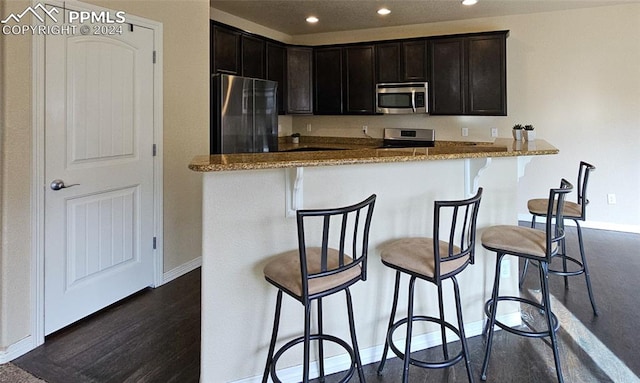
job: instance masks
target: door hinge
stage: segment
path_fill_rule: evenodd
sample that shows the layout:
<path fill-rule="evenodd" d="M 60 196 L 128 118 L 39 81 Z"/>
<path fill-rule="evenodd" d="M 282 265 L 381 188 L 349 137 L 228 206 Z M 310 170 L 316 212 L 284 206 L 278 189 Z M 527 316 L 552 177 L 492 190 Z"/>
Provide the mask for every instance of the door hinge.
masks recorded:
<path fill-rule="evenodd" d="M 156 144 L 153 144 L 152 149 L 152 154 L 153 156 L 157 156 L 157 148 Z"/>
<path fill-rule="evenodd" d="M 152 60 L 155 65 L 156 62 L 156 52 L 154 49 L 152 56 Z"/>
<path fill-rule="evenodd" d="M 153 249 L 155 250 L 157 247 L 157 238 L 155 237 L 153 237 Z"/>

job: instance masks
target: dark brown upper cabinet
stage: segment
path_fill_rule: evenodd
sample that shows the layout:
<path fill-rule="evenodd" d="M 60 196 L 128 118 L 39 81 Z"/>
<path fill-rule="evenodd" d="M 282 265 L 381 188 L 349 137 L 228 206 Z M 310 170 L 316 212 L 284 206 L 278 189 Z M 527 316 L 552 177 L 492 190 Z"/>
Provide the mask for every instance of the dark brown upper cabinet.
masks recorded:
<path fill-rule="evenodd" d="M 402 42 L 402 81 L 427 81 L 427 44 L 426 40 L 417 40 L 415 41 L 408 41 Z"/>
<path fill-rule="evenodd" d="M 266 45 L 266 75 L 267 80 L 275 81 L 278 83 L 277 96 L 277 105 L 279 114 L 286 114 L 286 91 L 287 85 L 286 76 L 287 54 L 286 48 L 284 45 L 267 42 Z"/>
<path fill-rule="evenodd" d="M 468 114 L 507 116 L 506 87 L 506 34 L 497 35 L 472 37 L 468 41 L 468 72 L 468 93 L 467 110 Z"/>
<path fill-rule="evenodd" d="M 506 39 L 509 31 L 496 32 L 467 35 L 460 37 L 434 38 L 429 41 L 430 73 L 430 81 L 429 86 L 431 107 L 430 114 L 435 115 L 507 115 L 506 96 Z"/>
<path fill-rule="evenodd" d="M 240 64 L 241 60 L 240 49 L 241 33 L 211 23 L 211 34 L 210 38 L 212 43 L 211 56 L 211 73 L 223 73 L 237 75 L 241 75 L 241 68 Z"/>
<path fill-rule="evenodd" d="M 391 43 L 387 43 L 377 44 L 375 50 L 376 50 L 377 80 L 378 83 L 395 83 L 401 81 L 401 43 L 397 42 L 393 42 Z"/>
<path fill-rule="evenodd" d="M 344 114 L 374 114 L 375 64 L 375 49 L 374 45 L 357 45 L 343 48 L 344 65 L 345 71 L 344 75 L 345 81 L 345 101 Z"/>
<path fill-rule="evenodd" d="M 246 35 L 241 35 L 242 76 L 263 79 L 265 78 L 265 41 L 262 39 Z"/>
<path fill-rule="evenodd" d="M 327 48 L 314 48 L 314 114 L 323 115 L 339 115 L 343 113 L 343 50 L 339 47 L 331 47 Z"/>
<path fill-rule="evenodd" d="M 378 83 L 391 83 L 413 81 L 427 81 L 427 44 L 425 39 L 419 40 L 411 40 L 376 44 L 376 79 Z"/>
<path fill-rule="evenodd" d="M 306 47 L 287 47 L 287 114 L 312 114 L 313 110 L 312 95 L 312 71 L 313 49 Z"/>

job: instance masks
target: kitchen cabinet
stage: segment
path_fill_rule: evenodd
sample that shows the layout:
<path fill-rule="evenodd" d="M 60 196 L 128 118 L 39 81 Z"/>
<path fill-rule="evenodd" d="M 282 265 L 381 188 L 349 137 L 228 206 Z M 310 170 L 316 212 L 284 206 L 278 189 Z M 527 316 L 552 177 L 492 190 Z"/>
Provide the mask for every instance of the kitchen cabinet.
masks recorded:
<path fill-rule="evenodd" d="M 377 83 L 393 83 L 400 82 L 401 76 L 400 72 L 401 64 L 401 44 L 398 42 L 391 43 L 376 44 L 376 73 Z"/>
<path fill-rule="evenodd" d="M 374 104 L 375 74 L 375 60 L 374 45 L 358 45 L 343 48 L 345 85 L 344 90 L 345 97 L 344 114 L 374 114 L 375 102 Z"/>
<path fill-rule="evenodd" d="M 430 73 L 430 100 L 431 104 L 430 115 L 506 115 L 506 46 L 507 30 L 493 33 L 482 33 L 458 37 L 434 38 L 429 43 Z"/>
<path fill-rule="evenodd" d="M 313 49 L 306 47 L 287 47 L 287 114 L 312 114 L 312 69 Z"/>
<path fill-rule="evenodd" d="M 277 101 L 278 114 L 282 115 L 286 113 L 286 92 L 287 84 L 286 77 L 287 53 L 286 48 L 284 45 L 267 42 L 266 45 L 266 79 L 278 82 Z"/>
<path fill-rule="evenodd" d="M 427 81 L 427 45 L 426 40 L 423 39 L 419 40 L 402 42 L 402 81 Z"/>
<path fill-rule="evenodd" d="M 265 40 L 256 37 L 245 35 L 241 35 L 242 76 L 263 79 L 265 78 Z"/>
<path fill-rule="evenodd" d="M 223 73 L 239 75 L 241 71 L 240 60 L 241 62 L 240 49 L 241 33 L 217 25 L 211 24 L 210 39 L 212 44 L 211 55 L 211 73 Z"/>
<path fill-rule="evenodd" d="M 378 83 L 391 83 L 413 81 L 427 81 L 427 46 L 426 39 L 411 40 L 396 42 L 391 42 L 376 44 L 376 78 Z"/>
<path fill-rule="evenodd" d="M 314 48 L 314 114 L 323 115 L 339 115 L 343 113 L 343 50 L 339 47 L 331 47 L 327 48 Z"/>

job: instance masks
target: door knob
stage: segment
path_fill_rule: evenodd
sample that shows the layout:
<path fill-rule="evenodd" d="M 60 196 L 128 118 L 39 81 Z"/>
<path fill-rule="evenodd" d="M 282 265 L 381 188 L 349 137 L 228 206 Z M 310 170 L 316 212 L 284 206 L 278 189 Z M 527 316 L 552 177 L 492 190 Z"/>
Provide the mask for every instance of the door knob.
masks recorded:
<path fill-rule="evenodd" d="M 55 191 L 60 190 L 64 188 L 68 188 L 74 186 L 80 185 L 81 184 L 77 184 L 65 185 L 64 181 L 60 179 L 56 179 L 52 181 L 50 185 L 50 188 Z"/>

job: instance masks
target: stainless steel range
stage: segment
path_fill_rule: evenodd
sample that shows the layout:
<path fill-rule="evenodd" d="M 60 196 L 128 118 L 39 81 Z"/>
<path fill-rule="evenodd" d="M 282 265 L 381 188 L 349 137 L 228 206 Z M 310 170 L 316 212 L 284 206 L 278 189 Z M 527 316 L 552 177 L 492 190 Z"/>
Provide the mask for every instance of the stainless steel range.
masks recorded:
<path fill-rule="evenodd" d="M 435 131 L 431 129 L 413 129 L 391 128 L 385 128 L 384 131 L 383 148 L 406 147 L 433 147 L 435 144 Z"/>

